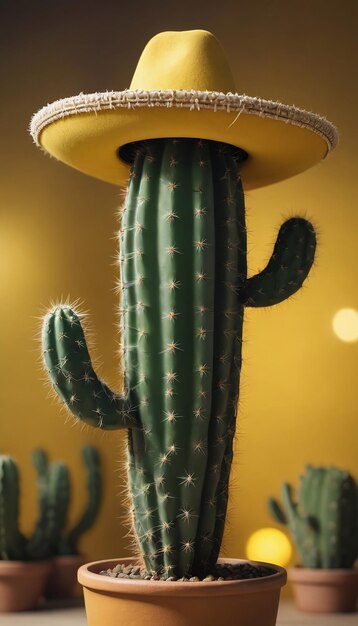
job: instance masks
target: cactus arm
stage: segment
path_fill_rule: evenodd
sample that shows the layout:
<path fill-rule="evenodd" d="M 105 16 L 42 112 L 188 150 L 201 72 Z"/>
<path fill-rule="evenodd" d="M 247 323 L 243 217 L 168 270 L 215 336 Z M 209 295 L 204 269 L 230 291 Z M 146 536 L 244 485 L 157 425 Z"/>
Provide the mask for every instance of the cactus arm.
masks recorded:
<path fill-rule="evenodd" d="M 19 513 L 19 478 L 18 469 L 14 461 L 8 456 L 0 455 L 0 560 L 24 560 L 26 557 L 25 552 L 26 540 L 20 531 L 18 523 Z"/>
<path fill-rule="evenodd" d="M 42 558 L 46 558 L 58 552 L 58 545 L 61 533 L 65 525 L 66 521 L 69 502 L 69 494 L 70 488 L 68 467 L 61 462 L 53 462 L 48 466 L 46 478 L 46 486 L 43 494 L 41 497 L 41 485 L 39 489 L 41 506 L 40 513 L 34 532 L 27 542 L 26 551 L 28 558 L 32 560 Z"/>
<path fill-rule="evenodd" d="M 245 306 L 256 307 L 264 307 L 278 304 L 292 295 L 300 289 L 310 270 L 314 259 L 316 244 L 315 232 L 311 223 L 304 219 L 296 217 L 288 220 L 281 226 L 274 248 L 273 254 L 264 270 L 248 279 L 245 284 L 240 294 L 240 300 Z"/>
<path fill-rule="evenodd" d="M 275 521 L 281 524 L 286 525 L 287 525 L 287 518 L 278 500 L 274 499 L 275 498 L 270 498 L 268 501 L 268 507 L 271 514 Z"/>
<path fill-rule="evenodd" d="M 78 522 L 68 533 L 62 540 L 60 544 L 60 554 L 78 554 L 77 544 L 80 536 L 92 526 L 97 516 L 101 502 L 102 488 L 100 465 L 100 459 L 97 449 L 89 445 L 82 448 L 82 456 L 86 471 L 87 479 L 88 502 L 86 507 Z"/>
<path fill-rule="evenodd" d="M 34 467 L 37 473 L 38 504 L 39 515 L 39 519 L 37 523 L 38 525 L 42 517 L 46 515 L 46 511 L 48 503 L 47 499 L 48 493 L 48 473 L 49 467 L 47 455 L 44 450 L 40 449 L 35 449 L 32 454 L 32 459 Z"/>
<path fill-rule="evenodd" d="M 130 399 L 129 393 L 121 396 L 112 392 L 106 384 L 98 378 L 92 366 L 79 316 L 67 306 L 60 306 L 46 316 L 43 329 L 43 349 L 45 366 L 56 391 L 71 412 L 89 425 L 104 429 L 131 428 L 139 427 L 139 419 Z"/>
<path fill-rule="evenodd" d="M 304 474 L 300 478 L 297 493 L 297 498 L 299 505 L 299 509 L 302 515 L 304 515 L 310 525 L 317 533 L 318 543 L 320 539 L 322 531 L 321 500 L 323 491 L 326 472 L 324 468 L 306 465 Z M 319 550 L 320 558 L 321 561 L 321 553 Z"/>
<path fill-rule="evenodd" d="M 347 472 L 334 467 L 325 468 L 325 476 L 320 499 L 320 518 L 321 522 L 320 547 L 323 568 L 352 568 L 357 555 L 357 530 L 358 520 L 355 500 L 357 491 L 357 487 L 352 476 Z"/>
<path fill-rule="evenodd" d="M 46 453 L 41 449 L 35 449 L 32 454 L 32 461 L 37 473 L 38 507 L 38 516 L 33 533 L 29 539 L 26 546 L 26 552 L 29 559 L 45 558 L 50 555 L 51 548 L 50 544 L 46 539 L 46 534 L 49 510 L 48 491 L 48 461 Z"/>
<path fill-rule="evenodd" d="M 313 568 L 320 567 L 319 536 L 316 528 L 311 522 L 310 518 L 300 511 L 297 503 L 293 498 L 292 487 L 285 482 L 282 486 L 282 495 L 283 507 L 290 530 L 292 534 L 297 551 L 304 567 Z"/>
<path fill-rule="evenodd" d="M 71 487 L 69 470 L 66 464 L 60 461 L 56 461 L 51 463 L 48 482 L 51 517 L 49 521 L 51 526 L 49 530 L 51 535 L 55 554 L 59 554 L 60 550 L 61 534 L 62 536 L 67 521 L 68 511 L 70 503 Z"/>
<path fill-rule="evenodd" d="M 346 561 L 354 563 L 357 558 L 358 560 L 358 486 L 355 481 L 355 493 L 352 498 L 352 515 L 354 516 L 354 520 L 351 524 L 352 531 L 351 536 L 351 555 Z"/>
<path fill-rule="evenodd" d="M 330 469 L 328 472 L 323 468 L 317 468 L 322 474 L 318 504 L 319 509 L 318 518 L 320 521 L 320 535 L 319 540 L 321 559 L 321 568 L 338 568 L 341 566 L 342 536 L 342 532 L 349 530 L 341 528 L 343 514 L 342 499 L 341 477 L 342 471 Z"/>
<path fill-rule="evenodd" d="M 45 451 L 41 449 L 35 449 L 32 454 L 32 461 L 38 475 L 38 478 L 44 481 L 47 479 L 48 465 L 48 459 L 47 455 Z"/>

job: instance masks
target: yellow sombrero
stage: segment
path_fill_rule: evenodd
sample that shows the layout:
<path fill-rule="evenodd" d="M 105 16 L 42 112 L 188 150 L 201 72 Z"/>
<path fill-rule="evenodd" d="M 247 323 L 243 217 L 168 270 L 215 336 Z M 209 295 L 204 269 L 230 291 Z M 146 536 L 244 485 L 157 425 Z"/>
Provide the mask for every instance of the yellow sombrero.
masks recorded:
<path fill-rule="evenodd" d="M 201 30 L 159 33 L 149 41 L 140 58 L 129 89 L 102 93 L 84 94 L 59 100 L 42 108 L 32 118 L 30 131 L 35 142 L 55 158 L 87 174 L 108 182 L 123 186 L 128 183 L 129 165 L 119 153 L 126 144 L 152 138 L 175 137 L 203 138 L 232 144 L 244 150 L 248 157 L 241 167 L 245 189 L 260 187 L 289 177 L 307 169 L 321 160 L 335 147 L 338 137 L 336 128 L 322 116 L 276 102 L 237 94 L 231 71 L 220 44 L 211 33 Z"/>

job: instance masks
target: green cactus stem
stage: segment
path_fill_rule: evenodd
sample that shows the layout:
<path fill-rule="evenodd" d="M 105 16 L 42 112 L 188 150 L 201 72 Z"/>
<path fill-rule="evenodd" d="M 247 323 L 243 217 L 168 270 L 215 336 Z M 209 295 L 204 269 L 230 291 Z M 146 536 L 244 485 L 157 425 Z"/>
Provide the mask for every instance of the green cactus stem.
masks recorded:
<path fill-rule="evenodd" d="M 54 554 L 54 549 L 64 522 L 63 517 L 63 505 L 61 497 L 68 490 L 69 480 L 68 470 L 64 463 L 58 462 L 49 464 L 47 456 L 43 450 L 39 449 L 33 452 L 33 462 L 38 475 L 38 492 L 39 496 L 38 507 L 39 513 L 34 532 L 27 542 L 27 553 L 30 559 L 48 558 Z"/>
<path fill-rule="evenodd" d="M 19 475 L 17 466 L 11 457 L 2 455 L 0 457 L 0 559 L 5 560 L 24 560 L 26 552 L 26 539 L 19 529 Z"/>
<path fill-rule="evenodd" d="M 67 528 L 69 508 L 71 501 L 71 486 L 70 473 L 66 464 L 61 461 L 53 461 L 49 463 L 46 453 L 41 449 L 34 451 L 33 458 L 34 464 L 38 473 L 39 493 L 39 507 L 40 513 L 33 536 L 29 540 L 28 551 L 34 554 L 48 550 L 52 555 L 71 555 L 78 554 L 78 543 L 81 537 L 93 524 L 97 518 L 102 496 L 102 483 L 100 457 L 96 448 L 90 445 L 82 447 L 82 458 L 86 474 L 87 500 L 85 507 L 78 520 L 72 528 Z"/>
<path fill-rule="evenodd" d="M 88 497 L 86 505 L 77 523 L 71 529 L 66 529 L 67 520 L 70 501 L 70 476 L 68 468 L 62 461 L 49 462 L 46 453 L 40 449 L 33 451 L 33 463 L 37 472 L 38 500 L 38 516 L 34 530 L 30 536 L 23 535 L 19 529 L 19 474 L 17 466 L 12 457 L 0 456 L 0 559 L 7 560 L 36 560 L 45 559 L 58 554 L 67 555 L 78 554 L 78 543 L 83 533 L 92 526 L 98 514 L 102 490 L 101 483 L 100 460 L 98 452 L 94 447 L 87 445 L 82 450 L 82 456 L 86 472 Z"/>
<path fill-rule="evenodd" d="M 244 197 L 240 176 L 240 163 L 246 155 L 229 145 L 198 139 L 161 139 L 145 141 L 133 148 L 134 160 L 123 213 L 120 237 L 122 348 L 125 390 L 122 396 L 111 391 L 93 369 L 78 315 L 68 306 L 59 306 L 46 316 L 43 332 L 44 361 L 54 388 L 75 416 L 89 424 L 105 429 L 128 427 L 128 472 L 132 498 L 133 526 L 147 570 L 164 576 L 206 573 L 215 564 L 220 550 L 227 507 L 229 477 L 232 460 L 241 364 L 242 327 L 244 306 L 269 306 L 285 299 L 300 288 L 312 265 L 315 249 L 315 235 L 310 223 L 300 218 L 289 219 L 281 228 L 272 257 L 264 271 L 247 279 L 247 254 Z"/>
<path fill-rule="evenodd" d="M 57 549 L 57 554 L 68 555 L 78 554 L 78 543 L 83 534 L 92 527 L 98 515 L 102 496 L 102 486 L 100 456 L 96 448 L 92 446 L 88 445 L 82 448 L 82 457 L 84 465 L 86 471 L 87 501 L 85 508 L 76 524 L 70 529 L 62 533 L 59 539 Z M 64 512 L 64 517 L 63 522 L 67 519 L 66 510 L 63 506 Z M 65 504 L 69 505 L 69 499 Z M 63 523 L 62 530 L 65 524 Z"/>
<path fill-rule="evenodd" d="M 53 553 L 53 547 L 57 534 L 58 517 L 57 500 L 50 497 L 51 491 L 48 486 L 47 467 L 47 456 L 40 450 L 34 452 L 33 457 L 34 464 L 38 474 L 38 516 L 33 533 L 29 536 L 23 535 L 19 529 L 19 474 L 17 466 L 13 459 L 7 456 L 0 456 L 0 558 L 4 560 L 16 560 L 31 561 L 49 558 Z M 63 464 L 57 464 L 58 466 L 52 468 L 50 481 L 53 485 L 52 492 L 57 492 L 64 469 Z"/>
<path fill-rule="evenodd" d="M 349 473 L 334 467 L 319 467 L 307 466 L 304 474 L 301 478 L 297 492 L 297 502 L 294 498 L 292 487 L 285 482 L 282 486 L 282 506 L 273 497 L 269 501 L 269 508 L 275 520 L 280 523 L 287 525 L 292 536 L 301 561 L 304 566 L 310 568 L 351 568 L 358 555 L 358 487 L 353 478 Z"/>

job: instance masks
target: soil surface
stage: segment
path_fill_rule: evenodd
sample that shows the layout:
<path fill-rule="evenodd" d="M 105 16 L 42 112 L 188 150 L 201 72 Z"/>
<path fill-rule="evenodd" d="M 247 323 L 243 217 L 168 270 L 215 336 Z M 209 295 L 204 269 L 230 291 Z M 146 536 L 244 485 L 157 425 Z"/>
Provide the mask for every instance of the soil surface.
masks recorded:
<path fill-rule="evenodd" d="M 237 564 L 225 563 L 216 565 L 209 574 L 202 578 L 197 576 L 177 578 L 175 576 L 161 577 L 156 574 L 150 574 L 143 568 L 139 565 L 129 565 L 117 564 L 115 568 L 101 571 L 99 575 L 103 575 L 115 578 L 121 578 L 151 580 L 180 581 L 181 582 L 203 582 L 229 580 L 241 580 L 264 577 L 272 575 L 276 572 L 273 568 L 262 566 L 255 566 L 249 563 L 241 563 Z"/>

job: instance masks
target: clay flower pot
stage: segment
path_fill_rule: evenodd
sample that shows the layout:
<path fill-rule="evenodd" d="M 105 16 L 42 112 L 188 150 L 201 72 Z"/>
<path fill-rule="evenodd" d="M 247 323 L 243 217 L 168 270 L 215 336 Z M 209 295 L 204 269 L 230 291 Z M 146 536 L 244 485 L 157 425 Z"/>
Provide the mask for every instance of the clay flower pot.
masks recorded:
<path fill-rule="evenodd" d="M 0 613 L 5 612 L 13 612 L 30 610 L 35 608 L 41 595 L 43 594 L 51 566 L 51 561 L 0 561 Z"/>
<path fill-rule="evenodd" d="M 218 624 L 234 624 L 238 626 L 275 626 L 280 592 L 286 581 L 286 572 L 282 567 L 268 565 L 275 571 L 273 575 L 261 578 L 243 580 L 200 582 L 178 582 L 137 580 L 121 578 L 112 578 L 97 574 L 102 570 L 115 567 L 118 563 L 133 564 L 135 559 L 117 559 L 95 562 L 84 565 L 78 571 L 78 581 L 83 584 L 88 626 L 116 626 L 120 623 L 130 626 L 147 626 L 153 623 L 157 626 L 218 626 Z M 229 563 L 239 563 L 237 559 L 224 559 Z"/>
<path fill-rule="evenodd" d="M 357 607 L 358 591 L 358 569 L 314 569 L 299 567 L 294 567 L 289 570 L 290 579 L 293 585 L 295 600 L 298 608 L 305 612 L 329 613 L 344 612 L 351 612 L 355 611 Z"/>
<path fill-rule="evenodd" d="M 45 593 L 46 598 L 55 599 L 70 599 L 77 595 L 76 592 L 76 587 L 78 587 L 77 576 L 77 572 L 80 566 L 84 564 L 85 558 L 81 555 L 69 555 L 65 556 L 57 556 L 52 558 L 51 565 L 51 570 L 49 574 Z"/>

